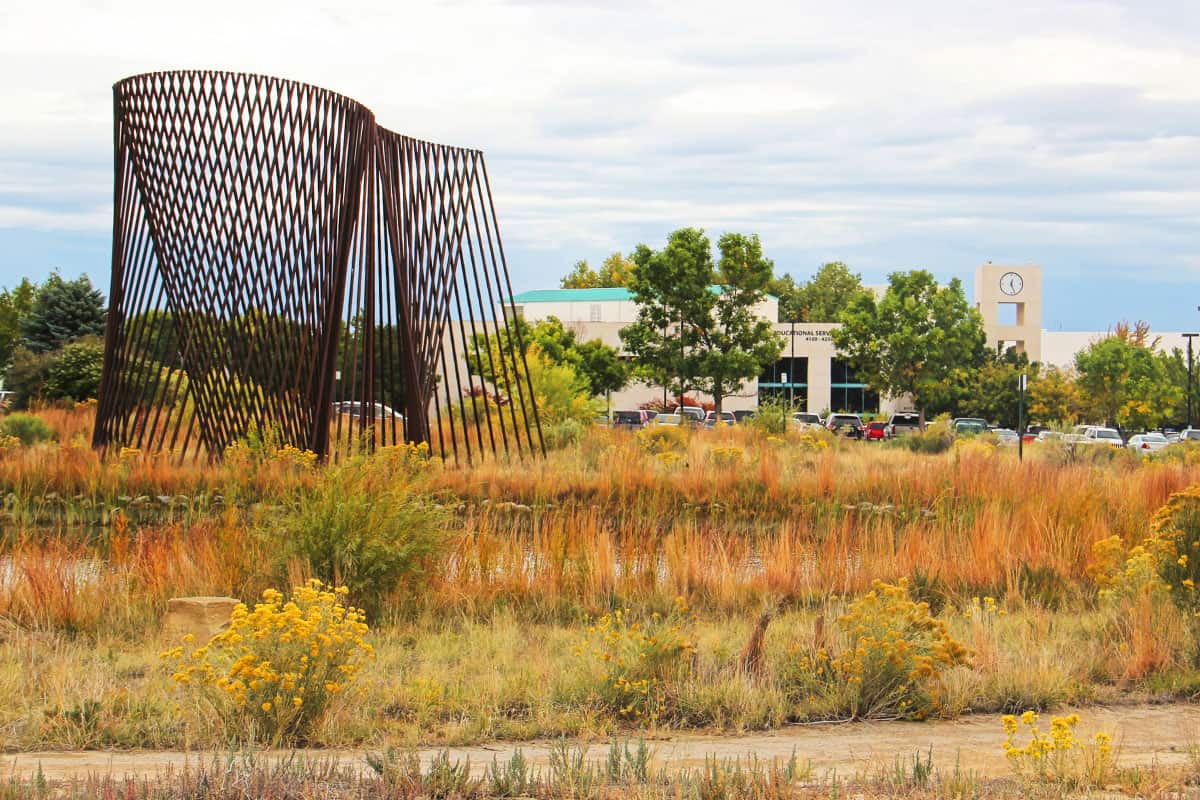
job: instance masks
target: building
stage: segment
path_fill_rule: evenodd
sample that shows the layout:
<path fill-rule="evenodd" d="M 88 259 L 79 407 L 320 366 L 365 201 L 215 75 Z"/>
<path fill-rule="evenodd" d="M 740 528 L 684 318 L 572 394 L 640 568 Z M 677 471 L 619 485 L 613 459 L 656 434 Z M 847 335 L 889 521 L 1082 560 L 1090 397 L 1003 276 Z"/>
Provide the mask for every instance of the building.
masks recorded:
<path fill-rule="evenodd" d="M 748 381 L 740 392 L 725 399 L 724 408 L 728 410 L 754 409 L 762 398 L 774 397 L 790 401 L 804 409 L 871 411 L 880 411 L 880 398 L 856 378 L 844 360 L 838 358 L 830 333 L 837 323 L 777 323 L 776 330 L 784 337 L 785 347 L 780 359 L 755 380 Z M 516 312 L 531 324 L 555 316 L 581 340 L 598 339 L 619 350 L 622 346 L 619 331 L 637 318 L 637 308 L 626 289 L 620 288 L 532 290 L 513 297 Z M 666 388 L 636 382 L 612 397 L 613 408 L 633 407 L 666 395 Z M 761 317 L 772 320 L 778 319 L 778 300 L 769 294 L 757 309 Z"/>
<path fill-rule="evenodd" d="M 880 396 L 869 390 L 837 352 L 830 335 L 838 323 L 774 323 L 785 344 L 781 358 L 724 403 L 728 410 L 755 408 L 761 399 L 780 398 L 810 411 L 888 412 L 907 403 Z M 1071 367 L 1076 353 L 1108 334 L 1104 331 L 1080 332 L 1048 331 L 1042 328 L 1042 270 L 1038 264 L 1002 265 L 988 262 L 976 268 L 974 290 L 975 306 L 982 316 L 989 345 L 998 349 L 1014 347 L 1032 360 L 1060 367 Z M 637 308 L 626 289 L 618 288 L 534 290 L 513 297 L 517 312 L 533 323 L 554 315 L 581 340 L 598 339 L 621 350 L 620 329 L 636 320 Z M 635 383 L 613 397 L 613 408 L 633 407 L 666 395 L 665 388 Z M 1187 350 L 1184 334 L 1155 332 L 1162 348 Z M 757 310 L 764 319 L 778 320 L 778 299 L 768 296 Z M 871 287 L 880 296 L 886 287 Z"/>

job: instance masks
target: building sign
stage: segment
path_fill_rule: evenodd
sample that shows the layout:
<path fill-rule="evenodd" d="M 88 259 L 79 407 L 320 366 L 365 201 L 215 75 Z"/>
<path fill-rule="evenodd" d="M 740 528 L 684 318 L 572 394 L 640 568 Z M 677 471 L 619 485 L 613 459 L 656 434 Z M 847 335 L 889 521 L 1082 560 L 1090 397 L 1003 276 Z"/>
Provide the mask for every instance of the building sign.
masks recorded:
<path fill-rule="evenodd" d="M 798 327 L 793 330 L 789 328 L 788 331 L 793 341 L 832 343 L 832 338 L 829 330 L 824 330 L 812 328 L 802 328 Z"/>

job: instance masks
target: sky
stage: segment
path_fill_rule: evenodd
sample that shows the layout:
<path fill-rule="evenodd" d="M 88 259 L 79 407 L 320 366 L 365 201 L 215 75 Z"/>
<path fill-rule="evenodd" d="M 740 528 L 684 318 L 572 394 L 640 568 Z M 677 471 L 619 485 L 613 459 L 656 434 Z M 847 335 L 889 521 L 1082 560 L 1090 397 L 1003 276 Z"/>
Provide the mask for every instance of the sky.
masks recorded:
<path fill-rule="evenodd" d="M 162 69 L 205 68 L 260 72 L 312 83 L 352 96 L 374 110 L 380 124 L 416 137 L 484 150 L 515 290 L 550 288 L 581 258 L 593 263 L 643 242 L 656 248 L 679 226 L 758 234 L 777 271 L 807 279 L 824 261 L 844 260 L 869 283 L 883 283 L 890 272 L 924 267 L 941 279 L 962 278 L 971 297 L 974 269 L 979 263 L 1039 263 L 1045 276 L 1043 327 L 1050 330 L 1105 330 L 1119 320 L 1147 320 L 1156 331 L 1200 329 L 1200 3 L 1186 0 L 1127 2 L 778 2 L 627 2 L 623 0 L 391 2 L 60 2 L 0 3 L 0 266 L 0 287 L 58 271 L 108 287 L 112 202 L 112 83 L 131 74 Z"/>

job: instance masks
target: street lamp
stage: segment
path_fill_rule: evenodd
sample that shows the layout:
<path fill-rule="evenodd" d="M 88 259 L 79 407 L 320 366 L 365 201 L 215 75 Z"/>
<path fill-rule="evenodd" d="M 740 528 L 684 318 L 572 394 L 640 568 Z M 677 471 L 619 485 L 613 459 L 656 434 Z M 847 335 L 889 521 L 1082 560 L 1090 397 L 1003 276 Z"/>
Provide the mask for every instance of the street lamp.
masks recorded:
<path fill-rule="evenodd" d="M 1187 363 L 1188 367 L 1187 388 L 1187 427 L 1192 428 L 1193 411 L 1193 339 L 1200 335 L 1200 333 L 1185 333 L 1181 335 L 1187 340 Z"/>

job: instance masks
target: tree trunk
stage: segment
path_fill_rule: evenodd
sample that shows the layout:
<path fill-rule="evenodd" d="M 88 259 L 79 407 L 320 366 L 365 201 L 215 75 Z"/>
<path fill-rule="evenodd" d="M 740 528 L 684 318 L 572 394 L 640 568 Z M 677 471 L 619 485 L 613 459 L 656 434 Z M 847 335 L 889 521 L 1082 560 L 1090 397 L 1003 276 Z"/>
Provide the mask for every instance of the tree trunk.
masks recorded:
<path fill-rule="evenodd" d="M 919 430 L 923 433 L 926 429 L 926 419 L 925 410 L 923 406 L 919 410 Z"/>

